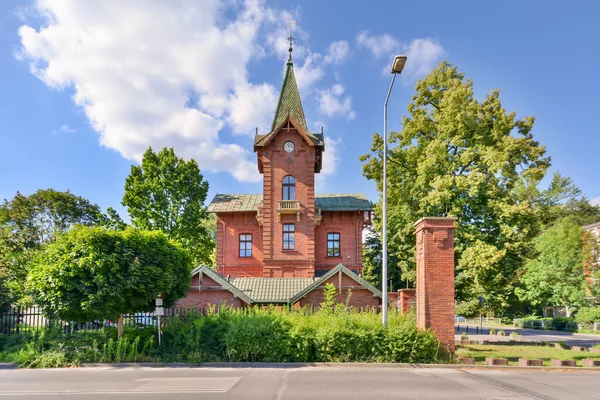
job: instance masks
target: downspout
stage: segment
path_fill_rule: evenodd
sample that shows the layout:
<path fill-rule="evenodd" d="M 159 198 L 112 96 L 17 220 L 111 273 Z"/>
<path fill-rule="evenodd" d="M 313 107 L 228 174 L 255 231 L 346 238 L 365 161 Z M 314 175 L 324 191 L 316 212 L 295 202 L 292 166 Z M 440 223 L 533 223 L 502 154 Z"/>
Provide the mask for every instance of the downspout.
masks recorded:
<path fill-rule="evenodd" d="M 224 220 L 222 218 L 221 222 L 222 224 L 222 261 L 223 269 L 222 273 L 224 277 L 225 275 L 225 269 L 226 249 L 226 224 Z"/>

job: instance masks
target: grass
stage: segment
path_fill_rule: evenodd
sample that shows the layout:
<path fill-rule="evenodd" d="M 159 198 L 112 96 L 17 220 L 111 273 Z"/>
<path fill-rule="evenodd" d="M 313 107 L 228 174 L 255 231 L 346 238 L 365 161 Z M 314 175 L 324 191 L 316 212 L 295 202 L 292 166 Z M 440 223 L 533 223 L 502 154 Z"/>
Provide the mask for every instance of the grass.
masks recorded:
<path fill-rule="evenodd" d="M 568 360 L 576 359 L 577 365 L 581 365 L 581 359 L 587 358 L 594 359 L 600 359 L 600 353 L 583 352 L 538 345 L 509 345 L 495 344 L 493 345 L 457 345 L 456 357 L 463 357 L 474 358 L 477 363 L 485 363 L 485 357 L 500 358 L 507 358 L 509 361 L 509 365 L 518 365 L 518 358 L 535 359 L 542 359 L 544 365 L 549 366 L 551 359 Z"/>

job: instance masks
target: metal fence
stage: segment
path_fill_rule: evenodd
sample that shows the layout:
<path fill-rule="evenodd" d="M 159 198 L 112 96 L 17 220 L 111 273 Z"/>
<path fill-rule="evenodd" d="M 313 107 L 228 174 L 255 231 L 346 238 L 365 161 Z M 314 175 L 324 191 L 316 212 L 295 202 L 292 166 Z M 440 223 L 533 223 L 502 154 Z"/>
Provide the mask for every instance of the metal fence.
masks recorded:
<path fill-rule="evenodd" d="M 59 328 L 67 332 L 75 332 L 81 330 L 97 330 L 104 327 L 117 326 L 118 321 L 110 319 L 92 321 L 83 323 L 66 321 L 61 320 L 57 318 L 47 318 L 38 307 L 24 308 L 18 307 L 4 312 L 0 311 L 0 334 L 16 334 L 27 331 L 33 331 L 48 328 Z M 153 313 L 138 313 L 124 316 L 124 326 L 157 326 L 158 322 L 157 316 Z M 172 317 L 178 315 L 183 315 L 190 312 L 199 312 L 206 315 L 207 310 L 203 308 L 190 309 L 192 308 L 173 307 L 164 309 L 164 317 Z"/>

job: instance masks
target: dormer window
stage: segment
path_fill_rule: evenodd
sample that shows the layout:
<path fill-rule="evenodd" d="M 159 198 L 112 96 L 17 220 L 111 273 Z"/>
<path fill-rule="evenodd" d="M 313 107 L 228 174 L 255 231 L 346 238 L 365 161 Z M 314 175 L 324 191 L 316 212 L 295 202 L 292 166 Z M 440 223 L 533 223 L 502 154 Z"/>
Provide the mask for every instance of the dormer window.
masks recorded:
<path fill-rule="evenodd" d="M 283 191 L 282 196 L 282 200 L 295 200 L 295 196 L 296 182 L 294 177 L 290 175 L 283 177 L 282 188 Z"/>

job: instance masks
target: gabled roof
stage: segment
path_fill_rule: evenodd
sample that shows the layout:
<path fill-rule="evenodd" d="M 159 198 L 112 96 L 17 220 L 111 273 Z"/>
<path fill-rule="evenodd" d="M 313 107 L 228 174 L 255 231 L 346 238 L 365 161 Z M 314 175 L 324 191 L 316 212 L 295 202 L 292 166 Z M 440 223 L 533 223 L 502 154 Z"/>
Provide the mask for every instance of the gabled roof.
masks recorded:
<path fill-rule="evenodd" d="M 271 278 L 251 277 L 237 278 L 231 279 L 231 283 L 241 291 L 248 295 L 252 299 L 253 303 L 289 303 L 292 297 L 313 283 L 315 279 L 308 277 Z"/>
<path fill-rule="evenodd" d="M 321 209 L 321 211 L 370 211 L 374 208 L 372 204 L 363 194 L 323 194 L 315 196 L 315 207 Z M 225 212 L 241 212 L 256 211 L 261 207 L 262 201 L 262 194 L 217 194 L 208 207 L 207 211 L 212 213 Z"/>
<path fill-rule="evenodd" d="M 277 135 L 281 131 L 290 127 L 296 129 L 304 140 L 312 147 L 319 147 L 324 150 L 324 145 L 323 134 L 313 134 L 304 129 L 290 116 L 288 116 L 277 126 L 269 133 L 265 135 L 255 135 L 254 149 L 255 151 L 259 148 L 268 145 Z"/>
<path fill-rule="evenodd" d="M 303 290 L 296 294 L 290 301 L 290 303 L 295 303 L 312 291 L 318 288 L 322 285 L 328 280 L 332 277 L 341 272 L 355 281 L 366 289 L 373 293 L 374 296 L 381 298 L 382 296 L 381 291 L 376 288 L 357 274 L 340 263 L 335 267 Z"/>
<path fill-rule="evenodd" d="M 232 293 L 241 300 L 248 304 L 252 304 L 252 299 L 247 295 L 229 282 L 218 273 L 205 266 L 199 266 L 192 271 L 191 276 L 193 277 L 201 272 L 209 277 L 224 288 Z"/>

